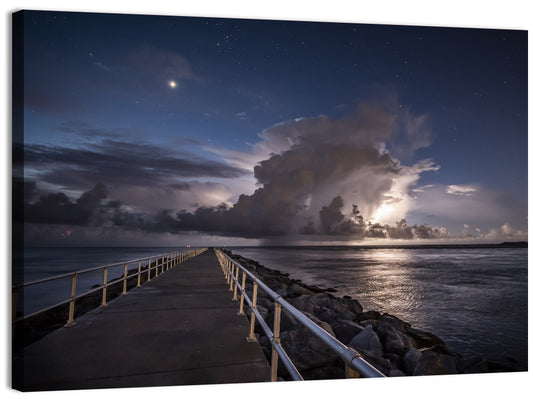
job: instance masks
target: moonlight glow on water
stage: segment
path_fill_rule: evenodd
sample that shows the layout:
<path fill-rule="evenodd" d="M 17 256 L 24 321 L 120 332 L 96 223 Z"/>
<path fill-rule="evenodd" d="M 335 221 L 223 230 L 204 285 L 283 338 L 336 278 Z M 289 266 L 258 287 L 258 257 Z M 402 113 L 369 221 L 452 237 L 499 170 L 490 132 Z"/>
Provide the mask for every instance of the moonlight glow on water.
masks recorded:
<path fill-rule="evenodd" d="M 376 310 L 394 315 L 418 328 L 435 334 L 444 340 L 447 345 L 460 353 L 475 355 L 502 362 L 509 362 L 522 368 L 527 367 L 527 249 L 481 248 L 405 248 L 387 249 L 343 247 L 302 247 L 248 248 L 234 248 L 235 253 L 257 260 L 264 266 L 290 273 L 291 277 L 324 288 L 335 288 L 339 296 L 348 295 L 359 300 L 366 310 Z"/>

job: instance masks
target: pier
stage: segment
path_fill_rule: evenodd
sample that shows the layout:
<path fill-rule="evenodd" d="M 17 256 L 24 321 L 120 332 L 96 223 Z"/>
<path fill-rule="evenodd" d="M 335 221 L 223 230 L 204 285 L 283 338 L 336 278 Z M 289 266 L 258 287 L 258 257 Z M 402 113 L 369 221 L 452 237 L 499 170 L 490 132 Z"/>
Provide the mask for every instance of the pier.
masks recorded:
<path fill-rule="evenodd" d="M 270 380 L 270 368 L 258 343 L 246 340 L 251 326 L 246 316 L 239 314 L 239 303 L 234 300 L 212 248 L 170 268 L 160 275 L 107 303 L 70 322 L 70 327 L 60 328 L 13 354 L 13 388 L 24 391 L 133 387 L 259 382 Z"/>

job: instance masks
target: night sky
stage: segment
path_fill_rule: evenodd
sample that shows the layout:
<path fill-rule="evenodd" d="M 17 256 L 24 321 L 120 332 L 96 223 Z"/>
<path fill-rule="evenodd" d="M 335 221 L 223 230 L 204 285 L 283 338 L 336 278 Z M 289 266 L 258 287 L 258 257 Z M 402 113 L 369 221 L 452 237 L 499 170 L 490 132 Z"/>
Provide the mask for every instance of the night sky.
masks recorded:
<path fill-rule="evenodd" d="M 23 91 L 14 97 L 13 112 L 23 111 L 23 124 L 14 123 L 13 189 L 23 188 L 23 203 L 15 214 L 15 227 L 23 223 L 25 245 L 119 245 L 358 244 L 488 242 L 527 240 L 527 31 L 187 17 L 26 11 L 23 15 L 23 63 L 15 57 L 14 71 L 23 71 Z"/>

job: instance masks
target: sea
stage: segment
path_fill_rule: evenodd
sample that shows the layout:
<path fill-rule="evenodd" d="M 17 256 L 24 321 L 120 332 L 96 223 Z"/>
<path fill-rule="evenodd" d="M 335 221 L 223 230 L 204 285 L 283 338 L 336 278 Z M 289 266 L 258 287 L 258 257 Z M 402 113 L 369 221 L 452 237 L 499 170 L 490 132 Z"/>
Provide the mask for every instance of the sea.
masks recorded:
<path fill-rule="evenodd" d="M 348 295 L 358 300 L 366 310 L 375 310 L 396 316 L 418 329 L 433 333 L 443 339 L 448 347 L 466 356 L 477 356 L 508 365 L 518 370 L 527 370 L 528 330 L 528 248 L 457 246 L 361 247 L 347 246 L 310 246 L 304 247 L 238 247 L 230 248 L 234 253 L 256 260 L 264 266 L 290 274 L 291 278 L 298 279 L 307 284 L 336 289 L 335 296 Z M 26 247 L 23 252 L 13 254 L 13 283 L 28 282 L 74 271 L 149 257 L 186 248 L 139 247 L 61 248 Z M 66 278 L 25 288 L 18 308 L 27 314 L 67 298 L 70 294 L 71 279 Z M 102 271 L 83 274 L 78 278 L 77 294 L 102 282 Z M 110 272 L 109 279 L 120 276 L 124 270 L 120 263 Z"/>
<path fill-rule="evenodd" d="M 267 267 L 289 273 L 291 278 L 298 279 L 307 284 L 336 289 L 335 296 L 347 295 L 358 300 L 365 310 L 375 310 L 393 315 L 409 323 L 414 327 L 437 335 L 452 349 L 465 356 L 478 356 L 521 370 L 527 370 L 528 340 L 528 263 L 527 248 L 508 248 L 464 246 L 360 247 L 249 247 L 233 248 L 233 252 L 255 260 Z"/>

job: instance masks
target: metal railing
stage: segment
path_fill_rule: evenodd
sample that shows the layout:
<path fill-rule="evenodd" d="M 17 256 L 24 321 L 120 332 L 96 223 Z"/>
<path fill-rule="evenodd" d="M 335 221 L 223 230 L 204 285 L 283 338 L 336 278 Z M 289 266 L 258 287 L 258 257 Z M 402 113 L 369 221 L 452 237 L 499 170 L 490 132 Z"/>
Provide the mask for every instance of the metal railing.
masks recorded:
<path fill-rule="evenodd" d="M 150 281 L 180 263 L 205 251 L 207 248 L 200 249 L 192 249 L 179 252 L 179 251 L 162 254 L 121 262 L 81 270 L 32 281 L 15 285 L 12 288 L 12 326 L 19 322 L 29 319 L 42 313 L 69 303 L 68 318 L 66 322 L 66 326 L 72 326 L 74 322 L 75 305 L 77 300 L 95 292 L 102 291 L 102 295 L 101 306 L 107 306 L 108 288 L 114 285 L 122 283 L 122 295 L 127 294 L 127 283 L 137 277 L 137 281 L 136 288 L 141 285 L 142 275 L 146 275 L 145 281 Z M 17 317 L 17 301 L 20 291 L 29 286 L 33 286 L 64 278 L 70 278 L 71 280 L 69 297 L 54 304 L 29 313 Z M 103 278 L 102 285 L 79 294 L 77 294 L 78 277 L 85 274 L 99 270 L 103 270 Z M 124 269 L 120 276 L 108 282 L 108 276 L 110 269 L 119 267 Z M 133 264 L 136 265 L 136 271 L 132 273 L 133 268 L 128 271 L 128 267 Z M 141 266 L 146 260 L 146 266 Z"/>
<path fill-rule="evenodd" d="M 284 349 L 280 341 L 281 311 L 282 307 L 326 345 L 345 362 L 345 375 L 351 378 L 360 377 L 384 377 L 386 376 L 369 363 L 354 349 L 343 344 L 289 303 L 280 295 L 275 292 L 239 263 L 220 250 L 215 248 L 216 254 L 227 281 L 230 286 L 229 290 L 233 292 L 233 300 L 237 300 L 238 291 L 240 294 L 240 306 L 239 315 L 244 315 L 244 300 L 251 309 L 250 330 L 247 340 L 252 341 L 256 340 L 254 332 L 256 320 L 259 323 L 272 345 L 271 372 L 271 381 L 277 381 L 278 358 L 280 359 L 293 380 L 304 380 Z M 257 309 L 257 296 L 258 288 L 262 289 L 275 303 L 274 313 L 273 332 L 269 327 Z M 253 281 L 253 287 L 252 300 L 246 293 L 245 286 L 247 278 Z M 239 274 L 241 274 L 241 279 L 239 282 Z"/>

